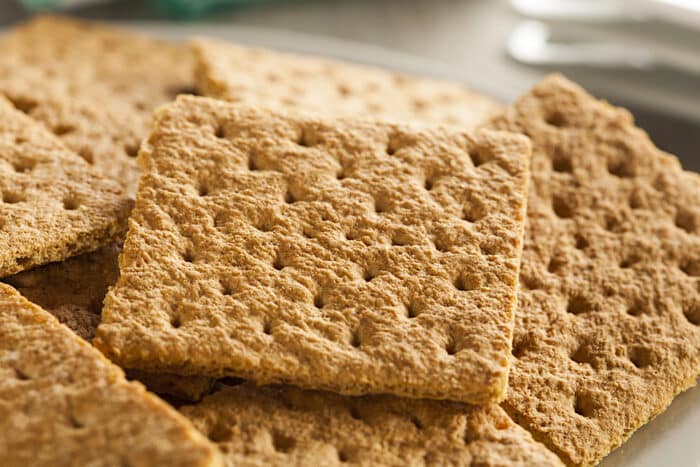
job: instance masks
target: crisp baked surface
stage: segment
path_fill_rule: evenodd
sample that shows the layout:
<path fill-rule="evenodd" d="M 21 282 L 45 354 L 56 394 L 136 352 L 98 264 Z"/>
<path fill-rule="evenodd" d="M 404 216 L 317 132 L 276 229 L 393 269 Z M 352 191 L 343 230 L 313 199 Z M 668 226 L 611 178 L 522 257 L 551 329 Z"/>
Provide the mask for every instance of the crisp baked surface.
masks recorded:
<path fill-rule="evenodd" d="M 220 465 L 220 458 L 215 447 L 197 432 L 187 420 L 166 404 L 147 392 L 140 384 L 126 382 L 122 371 L 107 360 L 95 349 L 74 334 L 48 313 L 30 303 L 8 285 L 0 284 L 0 402 L 0 462 L 4 466 L 102 465 L 106 466 L 139 465 L 206 466 Z"/>
<path fill-rule="evenodd" d="M 109 177 L 121 183 L 131 195 L 135 192 L 138 179 L 138 170 L 135 160 L 141 140 L 147 135 L 153 109 L 173 99 L 180 92 L 191 92 L 193 83 L 191 54 L 185 46 L 153 40 L 133 32 L 120 30 L 103 24 L 50 16 L 41 16 L 16 27 L 0 39 L 0 94 L 4 94 L 20 108 L 54 132 L 69 147 Z"/>
<path fill-rule="evenodd" d="M 433 124 L 440 123 L 468 127 L 481 123 L 503 108 L 492 99 L 468 90 L 456 83 L 408 76 L 386 70 L 308 56 L 302 56 L 262 49 L 243 47 L 220 41 L 201 39 L 191 43 L 195 58 L 195 72 L 198 91 L 207 96 L 251 105 L 281 108 L 285 110 L 315 112 L 331 115 L 365 115 L 403 121 L 413 121 Z"/>
<path fill-rule="evenodd" d="M 63 145 L 60 140 L 14 107 L 0 95 L 0 277 L 53 261 L 58 261 L 79 253 L 94 250 L 111 241 L 126 229 L 126 218 L 131 204 L 119 185 L 103 177 Z"/>
<path fill-rule="evenodd" d="M 14 287 L 25 297 L 53 315 L 63 324 L 67 326 L 86 341 L 91 341 L 99 324 L 103 301 L 109 287 L 115 284 L 119 275 L 118 256 L 121 250 L 118 244 L 103 247 L 94 252 L 85 254 L 8 277 L 2 280 Z M 146 385 L 149 390 L 158 394 L 172 395 L 184 400 L 198 400 L 211 389 L 214 380 L 204 377 L 150 373 L 128 369 L 127 374 L 130 379 L 135 379 Z"/>
<path fill-rule="evenodd" d="M 158 112 L 154 129 L 139 158 L 145 168 L 120 263 L 121 278 L 107 297 L 95 345 L 126 367 L 211 376 L 238 376 L 261 382 L 290 382 L 301 386 L 352 394 L 386 392 L 413 397 L 433 397 L 481 403 L 502 399 L 507 375 L 523 227 L 530 144 L 521 136 L 495 132 L 473 132 L 445 128 L 425 129 L 385 123 L 289 116 L 208 99 L 183 96 Z"/>
<path fill-rule="evenodd" d="M 544 80 L 493 123 L 491 127 L 524 133 L 533 141 L 532 179 L 513 350 L 515 356 L 505 408 L 521 424 L 571 465 L 592 465 L 667 406 L 676 394 L 694 384 L 700 368 L 700 175 L 683 171 L 677 159 L 657 149 L 642 130 L 634 126 L 630 113 L 597 100 L 558 75 Z"/>
<path fill-rule="evenodd" d="M 289 386 L 256 387 L 249 382 L 235 387 L 224 387 L 195 406 L 181 407 L 181 412 L 191 420 L 199 430 L 219 445 L 228 465 L 258 466 L 349 465 L 397 466 L 418 465 L 561 466 L 562 462 L 542 445 L 534 441 L 529 433 L 517 425 L 496 405 L 477 407 L 453 403 L 395 398 L 390 396 L 343 397 L 332 393 L 303 390 Z"/>

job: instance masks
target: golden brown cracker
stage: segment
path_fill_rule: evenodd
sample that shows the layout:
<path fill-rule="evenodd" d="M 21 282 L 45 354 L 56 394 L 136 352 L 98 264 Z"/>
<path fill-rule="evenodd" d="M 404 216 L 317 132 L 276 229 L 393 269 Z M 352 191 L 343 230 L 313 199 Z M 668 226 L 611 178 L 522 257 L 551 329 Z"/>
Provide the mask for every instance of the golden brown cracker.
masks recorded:
<path fill-rule="evenodd" d="M 376 122 L 288 116 L 207 99 L 182 97 L 159 112 L 153 132 L 139 158 L 145 169 L 120 264 L 121 278 L 107 297 L 95 344 L 123 366 L 185 374 L 244 377 L 262 382 L 284 382 L 353 394 L 387 392 L 413 397 L 447 398 L 481 403 L 502 399 L 507 376 L 528 175 L 529 145 L 523 136 L 437 127 L 430 129 Z"/>
<path fill-rule="evenodd" d="M 146 136 L 154 108 L 173 99 L 180 92 L 191 92 L 193 83 L 191 55 L 185 46 L 152 39 L 131 31 L 121 30 L 104 24 L 52 16 L 39 16 L 12 29 L 0 39 L 0 94 L 4 94 L 19 107 L 59 136 L 69 147 L 109 177 L 119 182 L 132 194 L 138 181 L 138 170 L 134 160 L 142 138 Z"/>
<path fill-rule="evenodd" d="M 0 278 L 26 269 L 96 249 L 111 242 L 124 231 L 131 203 L 118 185 L 102 176 L 64 146 L 60 140 L 14 107 L 0 95 Z"/>
<path fill-rule="evenodd" d="M 0 416 L 0 460 L 3 466 L 108 465 L 148 465 L 211 466 L 222 465 L 216 448 L 197 432 L 187 420 L 166 404 L 147 392 L 139 383 L 127 383 L 122 371 L 107 360 L 95 349 L 74 334 L 48 313 L 30 303 L 8 285 L 0 284 Z"/>
<path fill-rule="evenodd" d="M 496 405 L 478 407 L 452 403 L 405 399 L 387 396 L 345 397 L 336 394 L 304 390 L 288 386 L 257 387 L 249 382 L 235 387 L 226 387 L 194 406 L 181 407 L 181 412 L 191 420 L 199 430 L 220 446 L 228 465 L 262 466 L 341 465 L 372 465 L 376 466 L 421 465 L 560 466 L 562 462 L 542 445 L 534 441 L 530 434 L 510 420 L 503 410 Z"/>
<path fill-rule="evenodd" d="M 192 49 L 195 55 L 197 88 L 202 95 L 250 105 L 271 107 L 294 111 L 315 112 L 330 115 L 363 115 L 397 120 L 473 127 L 501 110 L 502 106 L 492 99 L 469 90 L 457 83 L 427 78 L 413 77 L 382 69 L 319 58 L 235 45 L 210 39 L 192 41 Z"/>
<path fill-rule="evenodd" d="M 571 465 L 593 465 L 666 407 L 676 394 L 694 384 L 700 368 L 700 175 L 683 171 L 676 158 L 657 149 L 642 130 L 634 126 L 630 113 L 593 98 L 578 86 L 559 76 L 550 76 L 521 98 L 489 127 L 524 133 L 533 141 L 532 181 L 528 206 L 528 221 L 521 275 L 521 287 L 513 347 L 515 357 L 505 407 L 514 418 Z"/>

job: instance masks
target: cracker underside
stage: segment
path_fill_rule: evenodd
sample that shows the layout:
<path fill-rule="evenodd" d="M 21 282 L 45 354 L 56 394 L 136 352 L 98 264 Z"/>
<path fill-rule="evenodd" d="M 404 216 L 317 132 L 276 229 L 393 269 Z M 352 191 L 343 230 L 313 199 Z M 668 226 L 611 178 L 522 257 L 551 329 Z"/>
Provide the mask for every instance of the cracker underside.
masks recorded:
<path fill-rule="evenodd" d="M 695 384 L 700 368 L 700 176 L 683 171 L 677 159 L 657 149 L 642 130 L 634 126 L 630 113 L 594 99 L 579 87 L 556 75 L 537 86 L 488 127 L 528 134 L 533 143 L 532 178 L 513 349 L 515 355 L 505 407 L 513 418 L 572 465 L 592 465 L 666 407 L 677 393 Z"/>
<path fill-rule="evenodd" d="M 8 285 L 0 284 L 0 401 L 0 450 L 4 466 L 51 465 L 166 465 L 208 466 L 221 464 L 215 447 L 197 432 L 186 419 L 164 403 L 148 393 L 140 384 L 126 382 L 122 371 L 104 358 L 99 352 L 56 321 L 54 317 L 29 302 Z"/>
<path fill-rule="evenodd" d="M 121 248 L 115 244 L 101 248 L 94 252 L 74 257 L 59 263 L 54 263 L 2 279 L 14 287 L 26 298 L 52 314 L 61 322 L 82 338 L 89 342 L 94 338 L 96 328 L 99 323 L 103 300 L 109 287 L 115 284 L 119 275 L 118 256 Z M 212 388 L 213 380 L 205 377 L 152 373 L 131 370 L 127 370 L 127 376 L 144 384 L 149 390 L 158 394 L 174 396 L 180 399 L 194 401 L 198 400 Z"/>
<path fill-rule="evenodd" d="M 182 97 L 158 113 L 155 128 L 140 156 L 145 169 L 120 264 L 121 278 L 107 297 L 95 345 L 126 367 L 211 376 L 239 376 L 262 383 L 281 382 L 351 394 L 386 392 L 413 397 L 433 397 L 483 403 L 502 398 L 508 366 L 528 175 L 529 145 L 524 137 L 494 132 L 471 132 L 445 128 L 425 129 L 382 123 L 286 116 L 208 99 Z"/>
<path fill-rule="evenodd" d="M 477 407 L 454 403 L 394 398 L 389 396 L 344 397 L 331 393 L 303 390 L 289 386 L 271 386 L 257 387 L 249 382 L 236 386 L 225 386 L 195 406 L 181 407 L 181 411 L 203 433 L 218 444 L 229 465 L 272 465 L 276 466 L 299 465 L 364 465 L 385 466 L 408 465 L 518 465 L 561 466 L 561 462 L 554 454 L 532 439 L 531 435 L 510 420 L 503 410 L 496 405 Z"/>
<path fill-rule="evenodd" d="M 122 184 L 129 194 L 135 193 L 138 180 L 138 170 L 135 160 L 141 141 L 147 134 L 153 109 L 171 100 L 179 93 L 192 92 L 193 83 L 191 54 L 185 46 L 154 40 L 130 31 L 120 30 L 103 24 L 49 16 L 41 16 L 16 27 L 0 39 L 0 94 L 4 94 L 20 108 L 54 132 L 70 148 L 109 177 Z"/>
<path fill-rule="evenodd" d="M 256 106 L 262 106 L 292 111 L 315 112 L 330 115 L 364 115 L 400 121 L 422 122 L 430 124 L 440 123 L 465 127 L 473 127 L 501 110 L 502 106 L 492 99 L 469 90 L 456 83 L 426 78 L 412 77 L 386 70 L 314 57 L 240 46 L 221 41 L 201 39 L 193 41 L 191 45 L 195 58 L 195 76 L 199 93 L 206 96 Z"/>
<path fill-rule="evenodd" d="M 79 253 L 94 250 L 110 242 L 125 229 L 127 216 L 131 203 L 117 184 L 103 177 L 63 145 L 60 140 L 15 108 L 0 95 L 0 277 L 53 261 L 58 261 Z"/>

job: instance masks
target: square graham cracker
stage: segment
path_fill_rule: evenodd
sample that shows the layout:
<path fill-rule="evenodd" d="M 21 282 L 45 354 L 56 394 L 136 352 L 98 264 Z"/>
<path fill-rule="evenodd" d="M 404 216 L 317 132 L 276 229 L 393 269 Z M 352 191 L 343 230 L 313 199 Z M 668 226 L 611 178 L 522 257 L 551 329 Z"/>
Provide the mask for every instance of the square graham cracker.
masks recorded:
<path fill-rule="evenodd" d="M 100 23 L 81 21 L 55 16 L 40 16 L 13 28 L 0 39 L 0 92 L 62 139 L 70 148 L 109 177 L 121 183 L 131 195 L 135 191 L 139 175 L 135 160 L 141 140 L 146 137 L 154 108 L 171 100 L 179 93 L 193 92 L 193 65 L 191 55 L 186 46 L 152 39 L 132 31 L 122 30 Z"/>
<path fill-rule="evenodd" d="M 126 229 L 126 218 L 132 204 L 118 184 L 103 177 L 76 155 L 67 149 L 59 139 L 21 112 L 0 96 L 0 278 L 26 269 L 96 249 L 111 242 Z"/>
<path fill-rule="evenodd" d="M 26 298 L 50 313 L 79 336 L 89 342 L 93 339 L 100 317 L 103 301 L 109 287 L 115 284 L 119 275 L 118 258 L 121 248 L 116 244 L 103 247 L 96 251 L 71 258 L 62 262 L 54 263 L 17 274 L 2 280 L 14 287 Z M 126 370 L 128 378 L 137 380 L 145 385 L 149 390 L 158 394 L 174 396 L 183 400 L 196 401 L 211 390 L 214 380 L 204 377 L 142 372 L 134 370 Z"/>
<path fill-rule="evenodd" d="M 528 180 L 529 142 L 522 136 L 496 132 L 472 132 L 440 127 L 428 129 L 377 122 L 298 117 L 242 107 L 216 100 L 182 97 L 158 113 L 154 130 L 139 157 L 145 169 L 120 263 L 121 278 L 107 297 L 95 345 L 126 367 L 219 377 L 235 375 L 262 383 L 281 382 L 351 394 L 385 392 L 412 397 L 431 397 L 481 403 L 502 399 L 507 377 Z"/>
<path fill-rule="evenodd" d="M 309 56 L 304 56 L 263 49 L 244 47 L 216 40 L 202 39 L 192 41 L 191 45 L 195 59 L 195 74 L 198 92 L 206 96 L 249 105 L 272 107 L 290 111 L 313 112 L 326 115 L 369 116 L 401 121 L 412 121 L 433 124 L 439 123 L 467 127 L 475 126 L 501 110 L 502 106 L 494 100 L 469 90 L 457 83 L 427 78 L 413 77 L 382 69 Z"/>
<path fill-rule="evenodd" d="M 635 127 L 630 113 L 589 96 L 583 89 L 559 76 L 550 76 L 521 98 L 489 127 L 528 134 L 533 143 L 532 175 L 521 277 L 521 287 L 513 345 L 514 357 L 505 407 L 512 417 L 571 465 L 592 465 L 630 436 L 637 429 L 664 410 L 677 393 L 694 385 L 700 370 L 700 175 L 683 171 L 677 159 L 657 149 L 642 130 Z"/>
<path fill-rule="evenodd" d="M 140 384 L 127 382 L 121 370 L 104 358 L 102 354 L 58 322 L 53 316 L 29 302 L 8 285 L 0 284 L 0 414 L 0 456 L 3 466 L 108 465 L 143 465 L 214 466 L 221 465 L 221 459 L 215 447 L 209 442 L 179 413 L 146 391 Z"/>
<path fill-rule="evenodd" d="M 257 387 L 249 382 L 236 386 L 225 386 L 196 405 L 181 407 L 180 411 L 203 433 L 219 446 L 228 465 L 264 466 L 347 465 L 396 466 L 402 465 L 503 466 L 564 466 L 557 456 L 533 439 L 527 431 L 514 423 L 498 405 L 472 406 L 458 403 L 408 399 L 385 396 L 346 397 L 331 393 L 304 390 L 289 386 L 271 386 Z"/>

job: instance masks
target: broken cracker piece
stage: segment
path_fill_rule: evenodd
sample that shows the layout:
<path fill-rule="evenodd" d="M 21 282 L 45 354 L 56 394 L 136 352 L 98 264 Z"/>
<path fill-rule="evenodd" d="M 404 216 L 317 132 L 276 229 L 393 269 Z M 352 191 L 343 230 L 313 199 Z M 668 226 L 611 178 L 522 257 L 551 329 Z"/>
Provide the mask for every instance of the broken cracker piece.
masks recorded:
<path fill-rule="evenodd" d="M 0 411 L 0 461 L 3 466 L 118 465 L 219 466 L 221 460 L 216 448 L 197 432 L 187 420 L 166 404 L 147 392 L 139 383 L 127 383 L 122 371 L 104 358 L 99 352 L 62 325 L 52 316 L 29 302 L 8 285 L 0 284 Z"/>
<path fill-rule="evenodd" d="M 96 249 L 111 242 L 125 230 L 127 217 L 131 202 L 116 183 L 103 177 L 67 148 L 52 134 L 0 97 L 0 278 L 20 271 Z"/>

